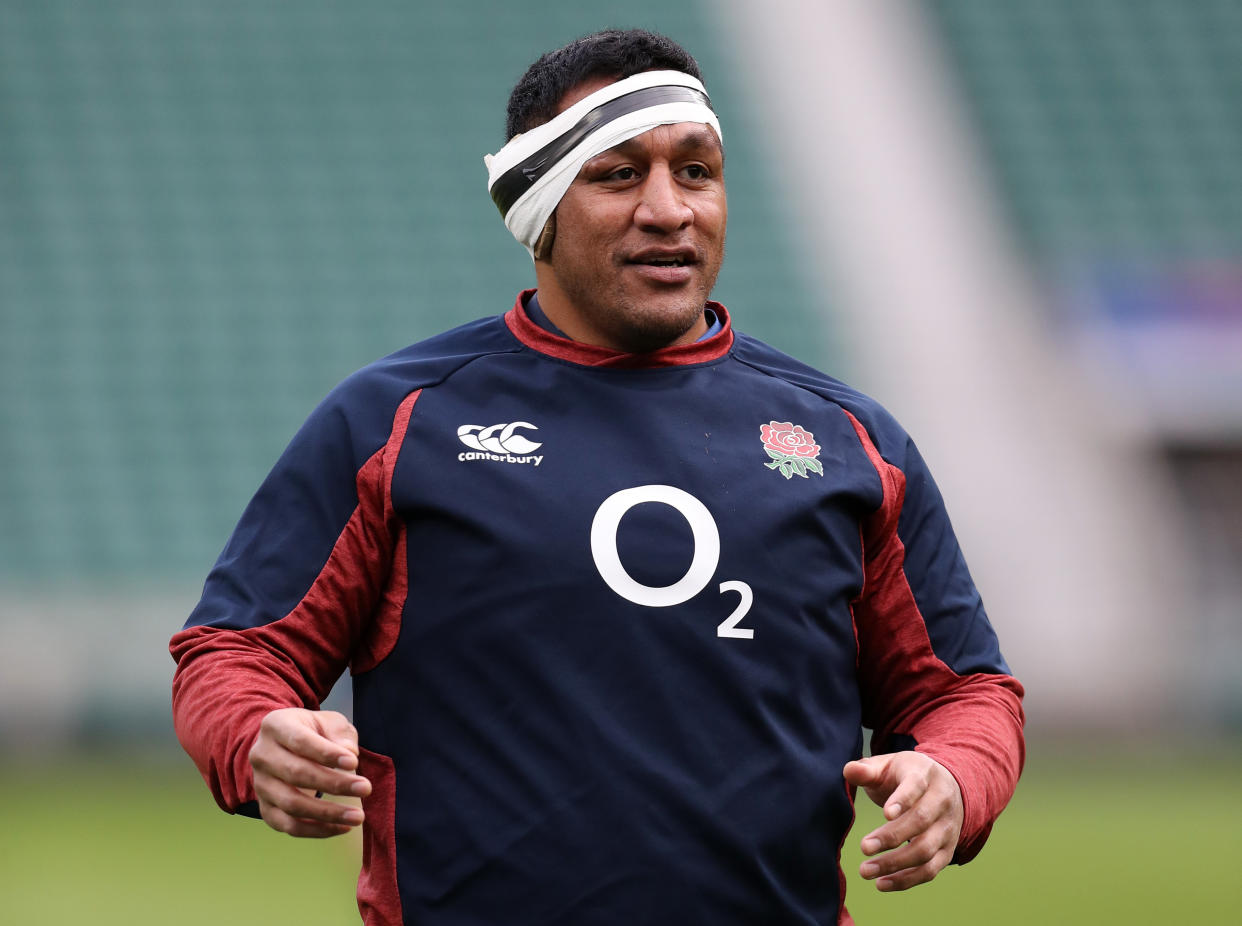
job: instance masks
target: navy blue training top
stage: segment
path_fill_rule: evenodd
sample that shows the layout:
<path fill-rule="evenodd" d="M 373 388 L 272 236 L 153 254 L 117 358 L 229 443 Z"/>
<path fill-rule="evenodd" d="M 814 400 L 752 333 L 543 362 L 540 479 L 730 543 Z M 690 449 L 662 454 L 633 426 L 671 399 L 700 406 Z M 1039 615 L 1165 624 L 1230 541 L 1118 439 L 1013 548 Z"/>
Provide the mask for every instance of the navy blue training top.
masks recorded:
<path fill-rule="evenodd" d="M 1010 676 L 928 470 L 904 431 L 873 400 L 733 330 L 723 305 L 716 334 L 694 344 L 636 356 L 578 344 L 534 324 L 519 301 L 508 315 L 479 321 L 394 354 L 348 378 L 311 415 L 245 511 L 172 650 L 178 662 L 173 705 L 179 735 L 225 809 L 246 811 L 254 797 L 246 755 L 264 713 L 281 706 L 317 707 L 343 669 L 352 671 L 362 773 L 371 779 L 358 900 L 365 922 L 431 926 L 849 922 L 838 855 L 854 814 L 841 766 L 862 753 L 862 726 L 874 728 L 874 750 L 917 747 L 947 766 L 961 784 L 966 814 L 957 860 L 974 856 L 1012 791 L 1021 763 L 1021 686 Z"/>

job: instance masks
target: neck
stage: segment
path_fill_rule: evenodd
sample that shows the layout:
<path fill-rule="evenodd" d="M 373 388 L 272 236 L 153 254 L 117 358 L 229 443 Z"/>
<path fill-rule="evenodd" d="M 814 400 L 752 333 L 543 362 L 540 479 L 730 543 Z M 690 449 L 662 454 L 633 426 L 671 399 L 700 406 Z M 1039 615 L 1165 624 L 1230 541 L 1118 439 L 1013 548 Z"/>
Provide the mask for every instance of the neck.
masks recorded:
<path fill-rule="evenodd" d="M 541 268 L 538 261 L 536 267 L 539 306 L 548 320 L 567 337 L 579 343 L 625 353 L 645 353 L 669 347 L 678 347 L 696 343 L 709 329 L 703 306 L 689 319 L 689 326 L 684 328 L 674 322 L 670 330 L 664 331 L 658 314 L 644 320 L 642 312 L 636 310 L 628 320 L 624 305 L 611 310 L 601 305 L 580 306 L 560 287 L 551 273 L 540 273 Z"/>

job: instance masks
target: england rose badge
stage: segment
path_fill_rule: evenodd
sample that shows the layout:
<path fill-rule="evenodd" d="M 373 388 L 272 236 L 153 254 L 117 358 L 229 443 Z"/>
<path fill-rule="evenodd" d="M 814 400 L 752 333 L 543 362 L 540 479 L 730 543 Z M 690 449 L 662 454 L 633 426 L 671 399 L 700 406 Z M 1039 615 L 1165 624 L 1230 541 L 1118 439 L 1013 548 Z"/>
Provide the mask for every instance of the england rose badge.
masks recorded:
<path fill-rule="evenodd" d="M 818 459 L 821 447 L 815 443 L 813 434 L 790 422 L 771 421 L 760 428 L 763 445 L 771 461 L 764 465 L 768 468 L 778 471 L 788 480 L 795 474 L 807 479 L 807 470 L 813 471 L 822 476 L 824 472 L 823 466 Z"/>

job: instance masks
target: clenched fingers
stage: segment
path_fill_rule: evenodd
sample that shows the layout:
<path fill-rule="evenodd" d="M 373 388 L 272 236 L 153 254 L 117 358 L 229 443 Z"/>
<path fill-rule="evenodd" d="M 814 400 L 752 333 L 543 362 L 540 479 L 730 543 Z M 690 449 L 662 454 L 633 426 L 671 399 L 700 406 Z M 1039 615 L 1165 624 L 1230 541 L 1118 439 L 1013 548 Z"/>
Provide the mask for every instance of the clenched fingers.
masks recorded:
<path fill-rule="evenodd" d="M 907 793 L 904 804 L 896 794 L 885 804 L 884 812 L 889 821 L 866 836 L 860 845 L 865 855 L 874 855 L 879 852 L 893 849 L 917 838 L 939 823 L 953 819 L 955 808 L 954 793 L 944 785 L 923 790 L 917 797 Z"/>
<path fill-rule="evenodd" d="M 335 712 L 318 712 L 294 708 L 273 711 L 266 715 L 261 724 L 256 746 L 267 741 L 324 766 L 352 770 L 357 768 L 358 747 L 356 729 L 341 715 Z"/>
<path fill-rule="evenodd" d="M 358 807 L 318 797 L 273 778 L 265 777 L 261 780 L 256 775 L 256 789 L 262 818 L 274 828 L 292 835 L 308 835 L 323 836 L 338 835 L 363 822 L 364 814 Z"/>
<path fill-rule="evenodd" d="M 352 772 L 327 767 L 280 747 L 255 744 L 250 753 L 250 760 L 257 792 L 268 778 L 298 788 L 344 796 L 366 796 L 371 790 L 369 780 Z"/>
<path fill-rule="evenodd" d="M 255 792 L 263 819 L 273 828 L 291 835 L 318 837 L 338 835 L 363 822 L 363 813 L 358 807 L 322 799 L 323 794 L 364 797 L 372 791 L 370 781 L 355 772 L 358 762 L 357 734 L 352 725 L 340 714 L 289 708 L 274 711 L 265 716 L 249 754 Z"/>
<path fill-rule="evenodd" d="M 876 880 L 877 888 L 882 891 L 897 891 L 930 881 L 951 861 L 956 841 L 953 824 L 949 821 L 941 820 L 905 844 L 889 850 L 863 863 L 860 867 L 860 875 L 867 880 Z"/>
<path fill-rule="evenodd" d="M 276 806 L 261 804 L 261 817 L 269 826 L 278 831 L 295 837 L 314 838 L 326 838 L 341 835 L 351 830 L 353 826 L 344 824 L 328 823 L 291 816 Z"/>
<path fill-rule="evenodd" d="M 913 752 L 904 752 L 848 764 L 845 770 L 847 781 L 867 788 L 874 801 L 883 802 L 883 812 L 887 822 L 862 839 L 861 848 L 864 855 L 874 856 L 859 867 L 862 878 L 876 881 L 878 889 L 885 891 L 903 890 L 931 880 L 951 861 L 960 835 L 963 813 L 961 794 L 955 778 L 945 767 L 925 755 Z"/>

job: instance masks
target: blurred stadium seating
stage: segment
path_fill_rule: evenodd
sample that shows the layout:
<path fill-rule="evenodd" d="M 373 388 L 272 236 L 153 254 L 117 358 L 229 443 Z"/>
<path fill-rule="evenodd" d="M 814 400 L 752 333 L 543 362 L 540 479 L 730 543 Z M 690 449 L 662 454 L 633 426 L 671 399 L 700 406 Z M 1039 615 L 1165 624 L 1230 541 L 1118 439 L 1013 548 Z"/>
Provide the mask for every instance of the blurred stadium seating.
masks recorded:
<path fill-rule="evenodd" d="M 1048 318 L 1096 388 L 1121 400 L 1171 466 L 1185 514 L 1194 593 L 1178 620 L 1186 651 L 1172 654 L 1186 680 L 1182 690 L 1212 718 L 1236 729 L 1242 717 L 1242 483 L 1242 101 L 1242 6 L 1231 0 L 1127 3 L 1116 0 L 1047 0 L 1041 3 L 927 0 L 926 7 L 943 40 L 1008 209 L 1046 294 Z"/>
<path fill-rule="evenodd" d="M 1056 0 L 1040 3 L 928 0 L 976 118 L 1010 212 L 1050 290 L 1049 309 L 1078 337 L 1102 387 L 1139 392 L 1154 430 L 1169 443 L 1236 443 L 1242 436 L 1242 144 L 1242 70 L 1237 49 L 1242 38 L 1242 7 L 1230 0 L 1199 0 L 1193 3 Z"/>
<path fill-rule="evenodd" d="M 557 17 L 539 16 L 539 4 L 337 2 L 172 4 L 135 0 L 106 5 L 60 0 L 0 7 L 0 300 L 4 333 L 0 345 L 0 444 L 5 478 L 0 485 L 0 582 L 201 580 L 249 495 L 301 420 L 335 382 L 366 362 L 452 324 L 506 310 L 531 275 L 527 258 L 506 234 L 486 194 L 482 154 L 501 147 L 507 90 L 539 51 L 598 26 L 586 9 L 556 3 Z M 721 93 L 728 124 L 737 234 L 721 297 L 753 305 L 751 326 L 802 346 L 822 328 L 781 242 L 782 231 L 748 147 L 745 120 Z M 728 71 L 697 16 L 649 1 L 626 11 L 631 20 L 663 26 L 701 53 L 708 73 L 727 86 Z"/>
<path fill-rule="evenodd" d="M 38 701 L 68 721 L 63 730 L 119 729 L 163 716 L 169 665 L 162 651 L 251 491 L 310 408 L 340 378 L 373 358 L 452 324 L 506 309 L 530 268 L 506 234 L 483 190 L 482 154 L 500 147 L 506 90 L 538 51 L 606 24 L 590 7 L 566 2 L 413 4 L 397 0 L 181 3 L 151 1 L 21 0 L 0 5 L 0 396 L 0 625 L 6 697 L 40 684 Z M 1045 3 L 927 0 L 922 5 L 958 76 L 1005 207 L 1047 292 L 1048 319 L 1105 389 L 1141 395 L 1155 446 L 1177 465 L 1198 544 L 1197 646 L 1181 656 L 1191 665 L 1208 659 L 1214 722 L 1242 713 L 1242 684 L 1234 667 L 1242 594 L 1238 449 L 1242 426 L 1242 110 L 1242 9 L 1230 0 L 1129 4 L 1114 0 L 1051 0 Z M 831 293 L 813 294 L 778 175 L 785 166 L 760 152 L 756 103 L 740 84 L 750 36 L 730 35 L 725 5 L 641 2 L 617 18 L 673 33 L 698 54 L 721 109 L 729 154 L 731 251 L 716 295 L 737 310 L 745 329 L 849 379 L 858 360 L 843 350 L 832 321 L 850 310 Z M 0 710 L 0 740 L 22 726 Z"/>

